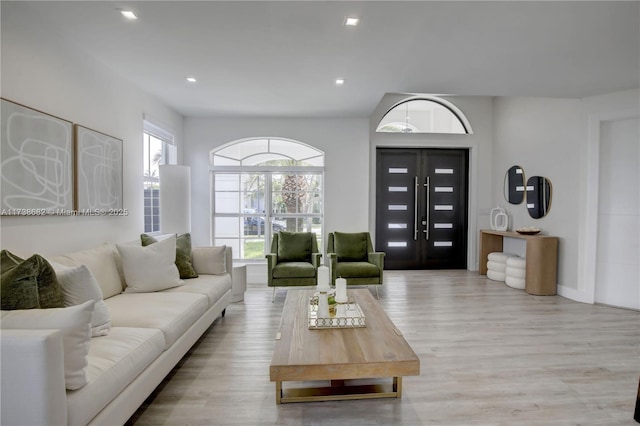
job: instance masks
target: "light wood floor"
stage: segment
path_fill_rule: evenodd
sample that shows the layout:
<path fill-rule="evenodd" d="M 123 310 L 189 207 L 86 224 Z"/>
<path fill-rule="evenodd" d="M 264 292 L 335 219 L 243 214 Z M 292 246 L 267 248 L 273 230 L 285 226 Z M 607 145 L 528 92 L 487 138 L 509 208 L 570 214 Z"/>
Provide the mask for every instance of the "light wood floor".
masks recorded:
<path fill-rule="evenodd" d="M 421 359 L 421 376 L 403 378 L 403 399 L 347 401 L 275 405 L 274 383 L 269 382 L 269 366 L 286 290 L 277 290 L 275 303 L 271 303 L 271 289 L 250 284 L 243 302 L 230 304 L 224 318 L 218 319 L 128 423 L 138 425 L 522 425 L 636 425 L 632 418 L 640 373 L 640 312 L 578 303 L 556 296 L 531 296 L 468 271 L 385 271 L 385 284 L 380 289 L 380 303 Z"/>

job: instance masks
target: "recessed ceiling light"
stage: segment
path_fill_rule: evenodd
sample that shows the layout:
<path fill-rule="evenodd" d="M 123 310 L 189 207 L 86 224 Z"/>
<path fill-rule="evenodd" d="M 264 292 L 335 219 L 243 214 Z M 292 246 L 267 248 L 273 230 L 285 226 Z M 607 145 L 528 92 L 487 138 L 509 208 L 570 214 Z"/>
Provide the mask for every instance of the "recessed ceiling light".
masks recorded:
<path fill-rule="evenodd" d="M 355 17 L 347 17 L 345 21 L 345 25 L 348 26 L 357 26 L 359 22 L 359 18 Z"/>
<path fill-rule="evenodd" d="M 335 80 L 335 84 L 339 86 L 344 85 L 345 81 L 344 79 L 340 78 L 339 78 Z"/>
<path fill-rule="evenodd" d="M 191 76 L 187 77 L 186 76 L 186 81 L 190 83 L 195 83 L 197 81 L 195 77 Z"/>
<path fill-rule="evenodd" d="M 130 20 L 136 20 L 138 19 L 134 12 L 129 10 L 120 10 L 121 14 L 126 18 Z"/>

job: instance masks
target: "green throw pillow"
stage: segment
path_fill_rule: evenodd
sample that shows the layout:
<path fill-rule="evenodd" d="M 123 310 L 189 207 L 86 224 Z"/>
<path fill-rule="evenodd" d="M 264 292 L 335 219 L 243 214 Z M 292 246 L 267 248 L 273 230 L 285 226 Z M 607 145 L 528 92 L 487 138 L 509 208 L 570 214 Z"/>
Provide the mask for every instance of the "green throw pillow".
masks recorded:
<path fill-rule="evenodd" d="M 63 294 L 52 267 L 42 256 L 35 254 L 24 260 L 3 249 L 0 254 L 1 274 L 0 294 L 1 310 L 34 309 L 59 308 L 64 307 Z"/>
<path fill-rule="evenodd" d="M 303 232 L 292 232 L 280 231 L 278 234 L 278 253 L 277 251 L 278 262 L 311 262 L 312 246 L 312 238 L 315 238 L 315 234 Z"/>
<path fill-rule="evenodd" d="M 198 275 L 193 267 L 191 251 L 191 240 L 190 233 L 187 233 L 177 236 L 176 243 L 176 259 L 175 263 L 178 269 L 181 279 L 194 278 L 198 277 Z M 143 246 L 147 246 L 159 241 L 153 237 L 146 234 L 141 234 L 141 242 Z"/>
<path fill-rule="evenodd" d="M 25 260 L 21 258 L 6 250 L 2 250 L 0 253 L 0 271 L 4 272 L 16 266 Z"/>
<path fill-rule="evenodd" d="M 338 261 L 363 261 L 367 259 L 367 232 L 357 233 L 348 233 L 334 232 L 334 247 Z"/>

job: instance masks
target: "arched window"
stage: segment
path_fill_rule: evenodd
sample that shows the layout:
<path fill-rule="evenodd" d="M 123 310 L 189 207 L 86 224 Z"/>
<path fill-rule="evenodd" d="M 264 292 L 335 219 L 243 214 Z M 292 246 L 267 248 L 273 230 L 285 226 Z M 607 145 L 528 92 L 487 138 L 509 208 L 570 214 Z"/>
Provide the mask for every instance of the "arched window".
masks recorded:
<path fill-rule="evenodd" d="M 443 100 L 427 99 L 411 99 L 397 104 L 386 113 L 379 123 L 376 132 L 402 133 L 437 133 L 460 134 L 470 133 L 470 129 L 466 121 L 461 112 L 456 111 L 455 107 L 449 103 Z"/>
<path fill-rule="evenodd" d="M 269 248 L 272 235 L 282 230 L 300 232 L 315 232 L 321 248 L 323 229 L 323 193 L 324 153 L 304 143 L 282 138 L 256 138 L 232 142 L 210 152 L 210 165 L 212 192 L 212 232 L 214 244 L 232 246 L 234 257 L 242 260 L 263 259 Z"/>

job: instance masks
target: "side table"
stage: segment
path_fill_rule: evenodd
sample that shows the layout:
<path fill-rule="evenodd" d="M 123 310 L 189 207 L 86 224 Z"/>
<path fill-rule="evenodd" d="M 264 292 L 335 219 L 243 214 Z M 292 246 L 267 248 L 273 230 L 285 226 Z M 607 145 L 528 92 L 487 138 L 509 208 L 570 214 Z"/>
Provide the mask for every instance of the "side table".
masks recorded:
<path fill-rule="evenodd" d="M 246 264 L 233 264 L 232 281 L 232 302 L 239 302 L 244 300 L 244 294 L 246 290 L 247 285 L 247 281 Z"/>
<path fill-rule="evenodd" d="M 479 273 L 486 275 L 488 254 L 492 252 L 501 252 L 503 248 L 503 237 L 524 239 L 526 243 L 526 267 L 525 290 L 528 294 L 537 295 L 557 295 L 557 269 L 558 247 L 558 238 L 546 235 L 523 235 L 516 232 L 488 230 L 480 230 L 480 237 Z"/>

